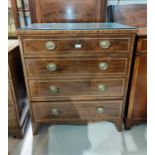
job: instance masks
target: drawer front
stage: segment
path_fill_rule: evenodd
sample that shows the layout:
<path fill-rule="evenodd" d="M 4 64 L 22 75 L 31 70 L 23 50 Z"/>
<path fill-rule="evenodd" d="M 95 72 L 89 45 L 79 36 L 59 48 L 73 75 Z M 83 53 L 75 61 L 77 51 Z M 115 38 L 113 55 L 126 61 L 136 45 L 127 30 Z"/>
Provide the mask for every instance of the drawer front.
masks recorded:
<path fill-rule="evenodd" d="M 61 40 L 57 39 L 49 38 L 38 39 L 39 37 L 32 39 L 28 39 L 28 38 L 23 40 L 24 52 L 26 54 L 30 54 L 34 53 L 35 54 L 40 53 L 40 54 L 61 55 L 65 54 L 70 53 L 74 54 L 79 51 L 96 52 L 129 52 L 130 40 L 130 38 L 114 38 L 110 37 L 96 38 L 82 38 L 66 39 L 68 38 L 60 39 Z"/>
<path fill-rule="evenodd" d="M 124 78 L 118 79 L 117 78 L 113 79 L 107 78 L 109 79 L 89 80 L 83 80 L 85 79 L 79 80 L 59 80 L 39 81 L 31 80 L 30 79 L 29 84 L 30 93 L 32 101 L 44 101 L 49 100 L 47 101 L 54 100 L 71 100 L 69 99 L 76 100 L 80 99 L 83 100 L 88 98 L 89 99 L 100 99 L 107 97 L 111 98 L 112 97 L 122 97 L 124 94 L 125 83 L 125 79 Z"/>
<path fill-rule="evenodd" d="M 50 120 L 68 120 L 80 119 L 81 120 L 92 120 L 113 118 L 117 119 L 115 118 L 121 117 L 122 107 L 123 100 L 105 101 L 100 100 L 102 101 L 100 101 L 78 101 L 58 102 L 40 102 L 34 103 L 32 104 L 33 110 L 33 112 L 35 120 L 41 121 Z"/>
<path fill-rule="evenodd" d="M 10 107 L 12 106 L 8 107 L 8 127 L 11 128 L 18 128 L 18 124 L 17 120 L 15 107 Z"/>
<path fill-rule="evenodd" d="M 8 104 L 14 104 L 14 101 L 11 87 L 11 83 L 9 81 L 8 86 Z"/>
<path fill-rule="evenodd" d="M 55 77 L 59 77 L 61 73 L 61 77 L 64 76 L 71 76 L 84 75 L 93 74 L 112 75 L 117 74 L 122 75 L 126 75 L 127 73 L 127 68 L 128 58 L 112 58 L 108 57 L 110 58 L 101 58 L 97 60 L 91 59 L 86 59 L 82 60 L 76 59 L 66 60 L 68 59 L 63 60 L 59 59 L 47 59 L 43 58 L 39 59 L 27 59 L 25 60 L 27 72 L 27 76 L 30 77 L 42 77 L 44 78 L 57 76 Z"/>

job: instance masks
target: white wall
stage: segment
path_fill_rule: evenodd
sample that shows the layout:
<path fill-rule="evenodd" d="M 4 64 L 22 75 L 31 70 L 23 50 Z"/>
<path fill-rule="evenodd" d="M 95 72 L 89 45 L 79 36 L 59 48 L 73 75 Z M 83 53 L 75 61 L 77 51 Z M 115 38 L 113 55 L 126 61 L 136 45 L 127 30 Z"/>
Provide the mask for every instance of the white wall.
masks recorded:
<path fill-rule="evenodd" d="M 116 5 L 114 4 L 146 4 L 147 2 L 147 0 L 108 0 L 108 5 L 112 4 Z"/>

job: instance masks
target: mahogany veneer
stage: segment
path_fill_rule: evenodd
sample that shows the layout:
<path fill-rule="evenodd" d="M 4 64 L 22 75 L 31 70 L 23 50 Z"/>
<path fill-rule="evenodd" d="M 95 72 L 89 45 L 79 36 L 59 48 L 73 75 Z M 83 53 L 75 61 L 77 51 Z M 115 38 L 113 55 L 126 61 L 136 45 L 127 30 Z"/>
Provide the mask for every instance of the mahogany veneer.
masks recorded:
<path fill-rule="evenodd" d="M 97 120 L 109 120 L 119 118 L 121 114 L 123 101 L 122 100 L 114 101 L 108 101 L 104 100 L 106 101 L 95 101 L 95 106 L 98 107 L 102 106 L 105 107 L 106 110 L 105 110 L 104 114 L 100 114 L 100 115 L 96 113 L 96 109 L 94 107 L 94 101 L 81 101 L 55 102 L 50 103 L 48 102 L 38 102 L 33 104 L 34 116 L 34 117 L 38 123 L 41 120 L 43 120 L 47 122 L 58 121 L 62 122 L 63 121 L 65 122 L 73 120 L 73 121 L 86 120 L 96 121 Z M 55 117 L 54 118 L 51 114 L 50 108 L 51 110 L 53 108 L 57 108 L 61 111 L 59 116 Z"/>
<path fill-rule="evenodd" d="M 111 22 L 116 22 L 122 24 L 128 25 L 130 26 L 134 26 L 139 28 L 143 27 L 147 27 L 147 5 L 145 4 L 128 4 L 126 5 L 112 5 L 108 6 L 108 21 Z"/>
<path fill-rule="evenodd" d="M 146 30 L 145 33 L 139 33 L 137 37 L 136 48 L 136 54 L 134 62 L 134 66 L 131 84 L 131 87 L 129 95 L 128 112 L 127 110 L 125 121 L 125 127 L 126 129 L 130 129 L 132 126 L 133 125 L 145 122 L 147 121 L 147 39 Z"/>
<path fill-rule="evenodd" d="M 106 16 L 107 0 L 29 0 L 30 5 L 30 9 L 32 21 L 32 23 L 39 23 L 66 22 L 102 22 L 106 21 Z"/>
<path fill-rule="evenodd" d="M 119 24 L 98 23 L 86 24 L 78 23 L 72 24 L 68 23 L 64 24 L 61 23 L 57 24 L 35 24 L 30 27 L 18 31 L 20 43 L 22 59 L 24 71 L 27 90 L 30 103 L 31 113 L 33 128 L 33 132 L 35 135 L 40 124 L 45 123 L 86 123 L 92 121 L 100 121 L 104 120 L 111 121 L 115 123 L 119 131 L 122 130 L 122 124 L 127 91 L 133 52 L 136 30 Z"/>
<path fill-rule="evenodd" d="M 38 77 L 42 77 L 43 73 L 45 76 L 45 78 L 52 78 L 51 75 L 51 74 L 54 76 L 59 76 L 60 72 L 64 75 L 69 77 L 70 76 L 72 75 L 72 77 L 75 76 L 89 76 L 89 73 L 94 74 L 94 76 L 103 76 L 105 77 L 111 75 L 120 75 L 124 76 L 127 74 L 127 70 L 126 67 L 128 64 L 128 59 L 125 57 L 119 58 L 121 57 L 105 57 L 101 56 L 103 57 L 92 57 L 88 58 L 80 59 L 78 65 L 75 57 L 75 59 L 71 58 L 67 58 L 63 59 L 57 58 L 53 60 L 52 60 L 49 58 L 34 58 L 33 61 L 30 57 L 30 59 L 26 59 L 25 62 L 27 70 L 27 74 L 29 78 Z M 57 70 L 56 71 L 52 73 L 47 70 L 47 64 L 49 64 L 52 63 L 56 64 L 57 68 Z M 99 64 L 103 62 L 107 63 L 109 64 L 108 69 L 107 71 L 97 69 Z"/>
<path fill-rule="evenodd" d="M 131 86 L 129 89 L 129 100 L 127 104 L 125 118 L 125 127 L 126 129 L 130 129 L 132 125 L 138 124 L 142 122 L 146 122 L 147 118 L 147 29 L 146 31 L 147 23 L 147 5 L 145 4 L 135 4 L 133 5 L 117 5 L 109 6 L 108 9 L 108 13 L 109 21 L 128 25 L 138 27 L 139 31 L 136 36 L 135 48 L 133 64 L 133 71 L 130 78 L 131 78 Z"/>

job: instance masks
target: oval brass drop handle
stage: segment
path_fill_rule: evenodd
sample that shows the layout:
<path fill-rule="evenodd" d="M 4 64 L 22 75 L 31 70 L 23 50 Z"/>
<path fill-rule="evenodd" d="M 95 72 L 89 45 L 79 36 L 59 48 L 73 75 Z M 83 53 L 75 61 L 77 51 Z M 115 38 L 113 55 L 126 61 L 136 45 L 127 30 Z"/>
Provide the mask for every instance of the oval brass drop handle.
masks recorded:
<path fill-rule="evenodd" d="M 58 116 L 60 113 L 60 111 L 56 108 L 52 108 L 51 110 L 51 114 L 54 116 Z"/>
<path fill-rule="evenodd" d="M 108 64 L 104 62 L 100 62 L 102 63 L 99 63 L 98 68 L 101 70 L 107 70 L 109 66 L 108 65 Z"/>
<path fill-rule="evenodd" d="M 51 72 L 56 71 L 57 67 L 56 64 L 52 63 L 48 63 L 50 64 L 47 64 L 46 69 L 47 67 L 47 70 Z"/>
<path fill-rule="evenodd" d="M 100 41 L 100 46 L 102 49 L 106 49 L 110 47 L 111 44 L 109 40 L 104 40 Z"/>
<path fill-rule="evenodd" d="M 105 110 L 104 107 L 98 107 L 97 106 L 96 111 L 98 114 L 103 114 Z"/>
<path fill-rule="evenodd" d="M 55 86 L 50 86 L 49 89 L 50 92 L 54 93 L 58 93 L 59 92 L 59 88 Z"/>
<path fill-rule="evenodd" d="M 97 86 L 97 90 L 101 92 L 105 92 L 107 90 L 107 86 L 105 84 L 101 84 Z"/>
<path fill-rule="evenodd" d="M 56 47 L 55 43 L 53 41 L 49 41 L 45 43 L 45 48 L 50 51 L 55 49 Z"/>

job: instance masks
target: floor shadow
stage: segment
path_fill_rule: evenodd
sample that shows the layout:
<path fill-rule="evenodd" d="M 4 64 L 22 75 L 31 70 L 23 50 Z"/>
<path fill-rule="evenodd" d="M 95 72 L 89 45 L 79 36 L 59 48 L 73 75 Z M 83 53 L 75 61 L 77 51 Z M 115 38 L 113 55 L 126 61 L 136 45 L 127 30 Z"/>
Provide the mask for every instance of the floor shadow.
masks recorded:
<path fill-rule="evenodd" d="M 134 126 L 128 131 L 124 131 L 122 134 L 122 140 L 124 147 L 124 152 L 123 150 L 122 155 L 147 155 L 147 127 L 145 124 L 141 124 L 141 125 Z"/>
<path fill-rule="evenodd" d="M 48 147 L 48 138 L 49 140 L 48 133 L 48 125 L 44 125 L 40 127 L 37 135 L 33 136 L 33 144 L 32 155 L 48 155 L 48 151 L 47 153 Z"/>
<path fill-rule="evenodd" d="M 31 124 L 29 120 L 27 127 L 27 130 L 26 131 L 23 139 L 18 139 L 11 137 L 9 139 L 9 144 L 8 144 L 10 152 L 11 152 L 11 155 L 22 155 L 24 151 L 24 150 L 27 146 L 27 142 L 32 140 L 30 140 L 31 138 L 32 137 L 27 135 L 30 135 L 32 129 L 31 128 Z"/>
<path fill-rule="evenodd" d="M 123 149 L 122 147 L 121 132 L 118 132 L 114 124 L 110 122 L 99 122 L 101 123 L 90 124 L 89 127 L 89 132 L 92 133 L 89 137 L 90 140 L 92 144 L 92 147 L 90 151 L 91 153 L 91 155 L 120 155 L 120 154 Z"/>
<path fill-rule="evenodd" d="M 91 149 L 91 144 L 89 141 L 88 136 L 88 132 L 87 125 L 78 126 L 70 125 L 59 125 L 55 126 L 50 126 L 48 132 L 49 143 L 48 144 L 48 155 L 83 155 L 85 151 L 89 150 L 90 147 Z"/>
<path fill-rule="evenodd" d="M 146 125 L 140 125 L 132 127 L 131 130 L 120 132 L 117 131 L 114 124 L 109 122 L 102 122 L 98 123 L 90 123 L 87 125 L 55 125 L 49 126 L 43 125 L 36 136 L 32 136 L 32 130 L 31 123 L 26 134 L 23 140 L 20 140 L 9 138 L 9 148 L 12 147 L 10 151 L 12 155 L 146 155 L 147 153 Z"/>

